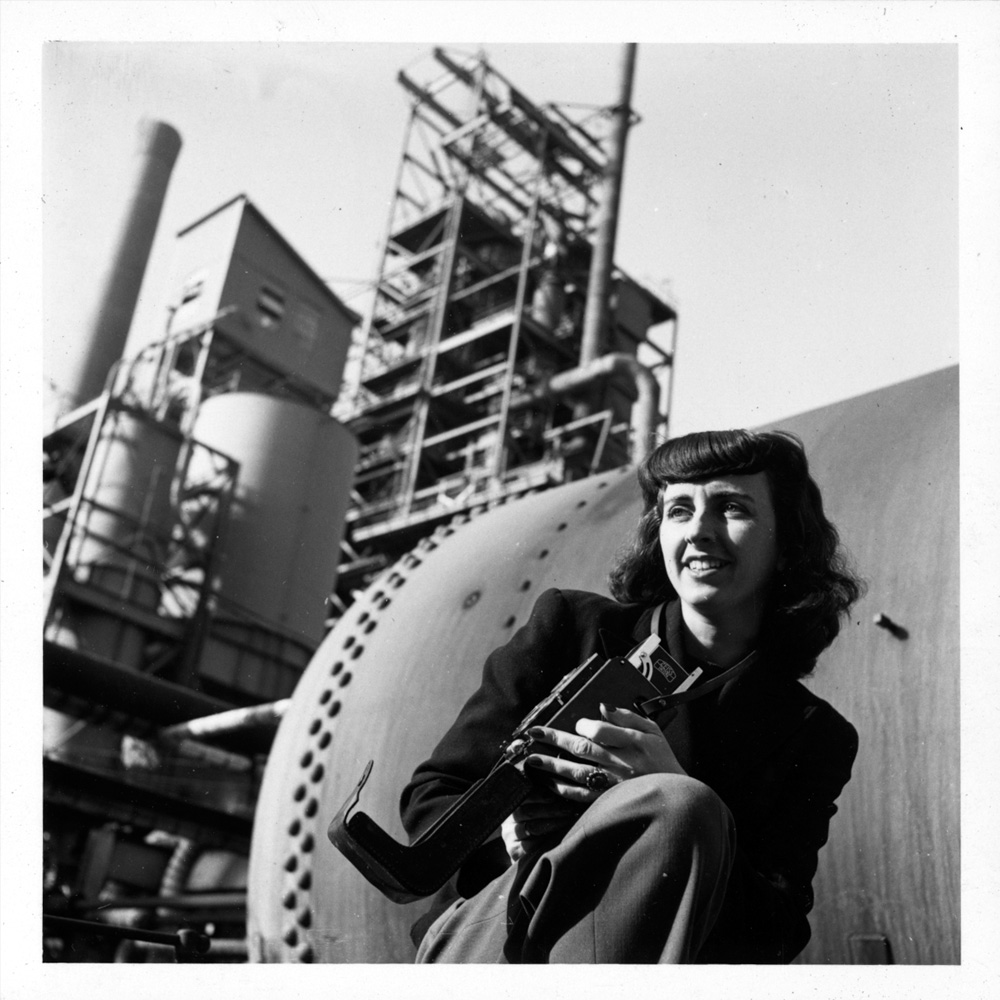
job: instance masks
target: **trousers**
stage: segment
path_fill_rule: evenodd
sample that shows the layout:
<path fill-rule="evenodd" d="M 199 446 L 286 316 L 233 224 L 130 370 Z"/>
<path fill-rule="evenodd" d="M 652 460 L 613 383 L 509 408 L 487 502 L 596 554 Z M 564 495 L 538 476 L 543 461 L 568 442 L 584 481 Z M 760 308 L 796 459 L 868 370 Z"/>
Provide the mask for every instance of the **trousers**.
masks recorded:
<path fill-rule="evenodd" d="M 457 899 L 430 927 L 418 948 L 417 963 L 682 963 L 694 961 L 718 914 L 724 898 L 735 849 L 735 828 L 729 809 L 707 785 L 683 774 L 639 776 L 611 787 L 589 806 L 558 843 L 519 861 L 469 899 Z"/>

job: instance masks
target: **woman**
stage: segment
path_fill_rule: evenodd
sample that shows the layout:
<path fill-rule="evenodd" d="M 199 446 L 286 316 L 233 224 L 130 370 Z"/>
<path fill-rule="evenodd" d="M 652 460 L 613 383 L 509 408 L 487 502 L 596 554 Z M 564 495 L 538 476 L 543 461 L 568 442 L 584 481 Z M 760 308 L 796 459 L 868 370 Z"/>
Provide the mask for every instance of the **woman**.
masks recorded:
<path fill-rule="evenodd" d="M 548 591 L 540 597 L 527 624 L 487 659 L 482 683 L 427 762 L 419 766 L 402 796 L 402 818 L 411 837 L 419 834 L 495 762 L 498 746 L 562 676 L 593 654 L 617 655 L 649 635 L 657 606 L 666 601 L 659 631 L 670 653 L 688 669 L 702 667 L 705 695 L 681 706 L 664 728 L 628 709 L 603 705 L 600 718 L 581 720 L 574 735 L 540 726 L 532 735 L 565 754 L 533 754 L 525 763 L 538 788 L 464 866 L 423 922 L 418 962 L 785 962 L 795 957 L 808 941 L 811 882 L 837 798 L 849 778 L 858 743 L 852 726 L 796 680 L 811 671 L 820 652 L 833 641 L 861 586 L 847 569 L 799 440 L 786 433 L 702 432 L 667 442 L 649 455 L 638 470 L 644 505 L 635 541 L 609 576 L 614 600 L 578 591 Z"/>

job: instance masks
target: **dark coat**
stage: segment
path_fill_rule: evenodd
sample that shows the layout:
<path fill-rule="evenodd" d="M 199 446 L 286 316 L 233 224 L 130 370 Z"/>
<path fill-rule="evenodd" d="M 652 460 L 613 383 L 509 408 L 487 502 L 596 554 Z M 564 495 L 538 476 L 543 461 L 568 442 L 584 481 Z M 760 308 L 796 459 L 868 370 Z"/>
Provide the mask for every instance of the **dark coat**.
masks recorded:
<path fill-rule="evenodd" d="M 664 731 L 685 771 L 710 786 L 730 808 L 737 829 L 737 853 L 721 913 L 698 961 L 755 963 L 792 961 L 811 935 L 806 916 L 813 903 L 811 884 L 839 792 L 849 779 L 858 744 L 856 730 L 828 704 L 769 665 L 764 657 L 713 695 L 681 707 Z M 486 660 L 482 683 L 427 761 L 419 766 L 401 798 L 402 819 L 411 838 L 416 837 L 495 763 L 501 745 L 531 708 L 548 694 L 558 680 L 595 652 L 620 654 L 621 649 L 607 650 L 607 631 L 626 649 L 649 635 L 652 609 L 623 604 L 586 592 L 549 590 L 540 596 L 526 625 Z M 469 859 L 458 877 L 457 892 L 469 898 L 510 864 L 501 840 L 494 838 Z M 676 605 L 667 619 L 670 652 L 682 659 Z"/>

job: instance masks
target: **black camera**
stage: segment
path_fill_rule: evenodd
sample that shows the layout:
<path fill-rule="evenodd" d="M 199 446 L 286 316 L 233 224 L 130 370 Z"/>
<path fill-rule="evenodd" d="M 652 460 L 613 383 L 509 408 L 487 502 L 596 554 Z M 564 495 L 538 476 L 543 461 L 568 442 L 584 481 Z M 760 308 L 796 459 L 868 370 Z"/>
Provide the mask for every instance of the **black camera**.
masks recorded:
<path fill-rule="evenodd" d="M 506 757 L 521 759 L 528 753 L 557 753 L 556 748 L 530 741 L 525 732 L 537 724 L 574 734 L 577 722 L 582 718 L 600 719 L 602 704 L 630 707 L 638 713 L 654 718 L 663 715 L 660 706 L 666 697 L 685 691 L 697 681 L 703 671 L 698 667 L 690 674 L 662 647 L 658 636 L 652 635 L 626 656 L 602 659 L 597 653 L 565 676 L 547 697 L 531 710 L 517 728 L 504 750 Z M 522 743 L 526 744 L 522 751 L 518 745 Z"/>
<path fill-rule="evenodd" d="M 533 741 L 526 731 L 533 726 L 542 725 L 573 733 L 580 718 L 600 718 L 601 703 L 630 707 L 654 719 L 670 708 L 671 699 L 687 690 L 699 679 L 701 668 L 689 673 L 661 647 L 659 638 L 653 634 L 624 657 L 603 658 L 596 654 L 562 678 L 550 694 L 527 714 L 503 748 L 491 773 L 471 787 L 427 830 L 409 846 L 397 843 L 364 813 L 354 811 L 373 765 L 370 760 L 354 791 L 335 816 L 328 829 L 328 838 L 376 888 L 393 901 L 408 902 L 434 894 L 522 801 L 532 785 L 523 772 L 523 762 L 530 753 L 557 753 L 558 749 Z"/>

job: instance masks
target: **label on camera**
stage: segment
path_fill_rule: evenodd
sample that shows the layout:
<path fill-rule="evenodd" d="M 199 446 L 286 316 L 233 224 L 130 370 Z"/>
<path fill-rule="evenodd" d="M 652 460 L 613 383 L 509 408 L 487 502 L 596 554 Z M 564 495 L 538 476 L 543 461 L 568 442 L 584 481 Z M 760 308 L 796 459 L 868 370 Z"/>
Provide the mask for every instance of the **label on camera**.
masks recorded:
<path fill-rule="evenodd" d="M 651 683 L 659 689 L 661 694 L 670 694 L 685 690 L 692 685 L 701 673 L 700 668 L 689 674 L 671 654 L 662 647 L 659 636 L 652 634 L 628 654 L 627 660 Z"/>

